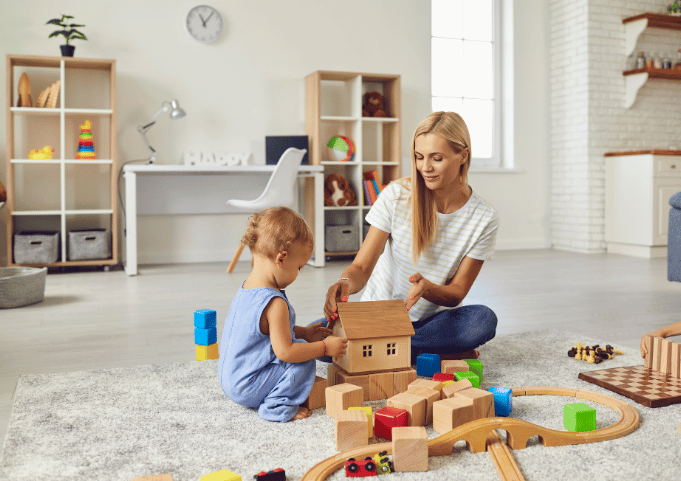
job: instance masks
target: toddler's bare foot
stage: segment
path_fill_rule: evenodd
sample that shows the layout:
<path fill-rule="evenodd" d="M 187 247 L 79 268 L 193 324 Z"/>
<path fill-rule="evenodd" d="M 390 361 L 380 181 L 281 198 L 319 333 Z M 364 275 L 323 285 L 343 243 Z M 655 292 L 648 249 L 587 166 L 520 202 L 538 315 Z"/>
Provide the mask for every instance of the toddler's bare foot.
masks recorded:
<path fill-rule="evenodd" d="M 311 412 L 306 408 L 300 405 L 298 411 L 291 420 L 297 420 L 306 418 L 310 416 Z"/>

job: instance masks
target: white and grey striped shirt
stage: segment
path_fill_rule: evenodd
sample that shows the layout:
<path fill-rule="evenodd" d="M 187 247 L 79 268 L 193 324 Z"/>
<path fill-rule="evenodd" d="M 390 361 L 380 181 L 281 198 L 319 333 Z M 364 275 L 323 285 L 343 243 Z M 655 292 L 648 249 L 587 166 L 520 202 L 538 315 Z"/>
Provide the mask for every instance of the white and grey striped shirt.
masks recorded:
<path fill-rule="evenodd" d="M 438 232 L 436 238 L 418 260 L 418 265 L 414 264 L 412 258 L 412 226 L 410 217 L 409 190 L 399 181 L 388 184 L 366 216 L 366 222 L 391 235 L 371 275 L 361 299 L 363 301 L 405 299 L 411 286 L 408 277 L 418 272 L 425 278 L 438 285 L 444 285 L 451 280 L 464 256 L 483 261 L 493 259 L 498 225 L 498 214 L 491 204 L 473 191 L 468 201 L 462 208 L 451 214 L 438 214 Z M 422 298 L 410 309 L 409 314 L 413 322 L 426 318 L 445 308 L 432 303 Z"/>

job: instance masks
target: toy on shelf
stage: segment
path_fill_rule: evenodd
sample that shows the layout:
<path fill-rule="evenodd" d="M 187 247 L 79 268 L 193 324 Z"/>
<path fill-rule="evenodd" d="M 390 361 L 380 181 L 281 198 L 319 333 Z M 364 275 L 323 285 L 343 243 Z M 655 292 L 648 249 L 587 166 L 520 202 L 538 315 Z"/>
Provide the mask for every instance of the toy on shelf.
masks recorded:
<path fill-rule="evenodd" d="M 286 481 L 286 474 L 284 468 L 279 468 L 265 472 L 260 472 L 253 476 L 254 481 Z"/>
<path fill-rule="evenodd" d="M 43 107 L 50 108 L 56 108 L 58 97 L 59 95 L 60 81 L 58 80 L 49 87 L 49 91 L 47 94 L 47 98 L 45 102 Z M 42 107 L 43 105 L 37 105 L 38 107 Z M 41 93 L 41 97 L 44 95 Z"/>
<path fill-rule="evenodd" d="M 48 144 L 41 149 L 35 149 L 30 151 L 28 157 L 28 158 L 32 160 L 49 159 L 53 159 L 52 155 L 54 151 Z"/>
<path fill-rule="evenodd" d="M 80 130 L 77 153 L 76 154 L 76 159 L 89 160 L 95 160 L 96 158 L 92 137 L 92 123 L 90 120 L 86 120 L 83 124 L 79 126 Z"/>
<path fill-rule="evenodd" d="M 325 206 L 338 206 L 342 207 L 349 206 L 353 206 L 357 205 L 357 200 L 356 195 L 352 187 L 346 178 L 339 174 L 332 173 L 327 176 L 325 180 L 324 199 Z"/>
<path fill-rule="evenodd" d="M 388 113 L 383 109 L 385 100 L 382 94 L 376 91 L 369 92 L 366 92 L 363 96 L 362 117 L 388 117 Z"/>
<path fill-rule="evenodd" d="M 348 137 L 338 135 L 332 137 L 327 143 L 327 150 L 330 160 L 335 161 L 350 161 L 354 158 L 355 150 L 354 142 Z"/>
<path fill-rule="evenodd" d="M 217 341 L 216 316 L 216 311 L 208 309 L 203 309 L 194 311 L 194 330 L 196 350 L 196 359 L 200 361 L 219 359 L 219 351 Z"/>
<path fill-rule="evenodd" d="M 577 360 L 582 360 L 591 363 L 599 364 L 605 360 L 608 360 L 613 358 L 615 354 L 623 354 L 622 351 L 616 350 L 610 345 L 606 345 L 606 347 L 602 348 L 598 345 L 590 346 L 586 346 L 579 342 L 577 346 L 573 346 L 568 352 L 568 357 L 573 357 Z"/>
<path fill-rule="evenodd" d="M 18 98 L 17 107 L 33 107 L 33 103 L 31 95 L 31 85 L 27 73 L 23 72 L 21 76 L 19 81 L 18 90 Z"/>

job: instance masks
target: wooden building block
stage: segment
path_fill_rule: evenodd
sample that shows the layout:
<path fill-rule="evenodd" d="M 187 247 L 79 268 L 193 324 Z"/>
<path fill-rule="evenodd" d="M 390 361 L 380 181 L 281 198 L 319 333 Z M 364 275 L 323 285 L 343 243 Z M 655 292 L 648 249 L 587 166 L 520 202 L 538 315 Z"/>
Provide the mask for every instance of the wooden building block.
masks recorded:
<path fill-rule="evenodd" d="M 365 412 L 367 416 L 368 424 L 368 438 L 372 438 L 373 436 L 373 412 L 371 407 L 366 406 L 362 407 L 351 407 L 347 409 L 351 411 L 354 410 L 360 410 Z"/>
<path fill-rule="evenodd" d="M 414 394 L 423 397 L 426 401 L 426 416 L 425 425 L 432 424 L 433 420 L 433 403 L 441 399 L 441 393 L 435 390 L 423 387 L 412 387 L 407 390 L 407 394 Z"/>
<path fill-rule="evenodd" d="M 336 385 L 336 374 L 339 369 L 335 364 L 331 363 L 328 366 L 327 371 L 327 375 L 328 387 Z"/>
<path fill-rule="evenodd" d="M 451 398 L 446 399 L 435 402 L 433 406 L 433 429 L 440 434 L 445 434 L 459 426 L 469 422 L 475 420 L 475 410 L 472 399 L 464 397 L 455 396 Z"/>
<path fill-rule="evenodd" d="M 443 387 L 442 390 L 442 396 L 441 394 L 442 399 L 450 398 L 454 396 L 458 392 L 467 389 L 473 388 L 473 385 L 469 379 L 463 379 L 454 383 Z"/>
<path fill-rule="evenodd" d="M 336 449 L 341 452 L 368 444 L 368 419 L 365 411 L 359 410 L 342 410 L 335 417 L 335 425 Z"/>
<path fill-rule="evenodd" d="M 408 414 L 407 426 L 424 426 L 426 423 L 427 403 L 425 398 L 419 395 L 411 394 L 407 392 L 403 393 L 400 393 L 390 398 L 386 402 L 386 406 L 406 410 Z"/>
<path fill-rule="evenodd" d="M 441 372 L 445 373 L 449 373 L 453 374 L 457 372 L 465 372 L 470 370 L 469 364 L 463 360 L 441 360 Z"/>
<path fill-rule="evenodd" d="M 442 387 L 442 382 L 429 379 L 424 379 L 420 378 L 415 380 L 409 384 L 408 388 L 418 387 L 422 387 L 435 390 L 441 393 Z"/>
<path fill-rule="evenodd" d="M 677 343 L 673 343 L 672 346 L 671 372 L 671 376 L 677 379 L 681 378 L 681 344 Z"/>
<path fill-rule="evenodd" d="M 647 368 L 652 369 L 653 349 L 654 348 L 653 343 L 653 338 L 649 336 L 644 336 L 644 342 L 647 349 L 647 353 L 644 359 L 644 366 Z"/>
<path fill-rule="evenodd" d="M 407 390 L 410 383 L 417 379 L 417 372 L 412 368 L 407 369 L 399 371 L 395 371 L 393 374 L 393 395 L 403 392 Z"/>
<path fill-rule="evenodd" d="M 672 349 L 673 343 L 671 340 L 663 339 L 660 342 L 661 351 L 660 358 L 660 372 L 664 374 L 671 374 Z"/>
<path fill-rule="evenodd" d="M 311 391 L 308 398 L 302 405 L 310 410 L 318 409 L 326 406 L 325 391 L 328 386 L 327 379 L 317 376 L 315 376 L 315 380 Z"/>
<path fill-rule="evenodd" d="M 374 436 L 390 440 L 392 439 L 392 429 L 396 427 L 406 427 L 408 422 L 408 414 L 406 410 L 387 406 L 376 411 L 374 418 Z"/>
<path fill-rule="evenodd" d="M 490 392 L 483 390 L 474 387 L 474 388 L 464 390 L 456 393 L 455 397 L 469 398 L 473 401 L 475 412 L 475 419 L 481 419 L 495 416 L 494 399 L 494 394 Z"/>
<path fill-rule="evenodd" d="M 394 372 L 387 372 L 385 373 L 374 373 L 369 375 L 369 399 L 373 401 L 387 399 L 394 395 Z"/>
<path fill-rule="evenodd" d="M 362 388 L 364 400 L 366 401 L 370 400 L 370 389 L 369 374 L 363 374 L 359 375 L 355 374 L 350 374 L 339 368 L 336 374 L 337 383 L 339 384 L 346 383 L 354 385 Z"/>
<path fill-rule="evenodd" d="M 172 474 L 166 473 L 167 474 L 162 474 L 152 475 L 137 477 L 133 478 L 132 481 L 173 481 L 173 479 Z"/>
<path fill-rule="evenodd" d="M 428 470 L 428 441 L 425 427 L 400 427 L 393 430 L 392 446 L 393 464 L 396 472 L 424 472 Z"/>
<path fill-rule="evenodd" d="M 362 388 L 351 384 L 344 383 L 325 388 L 326 414 L 335 418 L 338 413 L 351 407 L 363 406 L 363 401 L 364 401 Z"/>
<path fill-rule="evenodd" d="M 663 338 L 657 337 L 653 338 L 652 369 L 656 371 L 660 371 L 661 363 L 661 354 L 662 342 Z"/>

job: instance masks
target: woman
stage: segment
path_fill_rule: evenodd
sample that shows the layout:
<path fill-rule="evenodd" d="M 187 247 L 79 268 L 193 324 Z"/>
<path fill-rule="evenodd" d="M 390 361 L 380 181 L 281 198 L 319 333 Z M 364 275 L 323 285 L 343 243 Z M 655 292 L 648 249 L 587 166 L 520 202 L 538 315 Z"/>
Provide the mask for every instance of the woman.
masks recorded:
<path fill-rule="evenodd" d="M 422 352 L 436 353 L 445 358 L 474 358 L 478 353 L 474 349 L 494 337 L 497 323 L 496 314 L 485 305 L 460 306 L 486 261 L 493 258 L 498 220 L 495 208 L 472 190 L 467 181 L 471 155 L 470 135 L 463 119 L 455 112 L 435 112 L 426 117 L 416 129 L 412 144 L 411 176 L 389 183 L 366 216 L 370 229 L 355 259 L 343 272 L 340 280 L 329 288 L 324 309 L 325 318 L 332 324 L 337 317 L 337 304 L 366 287 L 361 300 L 403 299 L 416 331 L 411 342 L 413 359 Z"/>

